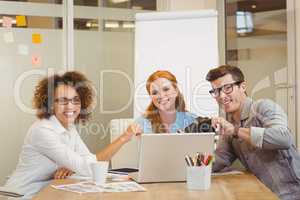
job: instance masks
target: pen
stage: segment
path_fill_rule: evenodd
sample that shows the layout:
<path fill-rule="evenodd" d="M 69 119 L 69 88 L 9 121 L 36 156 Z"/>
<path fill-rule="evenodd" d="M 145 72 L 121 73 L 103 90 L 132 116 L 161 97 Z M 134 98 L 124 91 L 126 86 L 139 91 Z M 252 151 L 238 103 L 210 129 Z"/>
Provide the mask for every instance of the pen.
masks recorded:
<path fill-rule="evenodd" d="M 212 155 L 208 155 L 205 159 L 204 162 L 206 166 L 207 166 L 212 158 Z"/>
<path fill-rule="evenodd" d="M 197 152 L 196 157 L 196 164 L 197 166 L 201 166 L 200 154 L 201 153 Z"/>
<path fill-rule="evenodd" d="M 195 164 L 193 160 L 189 155 L 188 157 L 190 161 L 191 165 L 191 166 L 195 166 Z"/>
<path fill-rule="evenodd" d="M 213 158 L 212 156 L 210 160 L 209 160 L 207 165 L 210 165 L 213 160 Z"/>
<path fill-rule="evenodd" d="M 220 135 L 220 124 L 216 124 L 216 128 L 215 131 L 216 135 Z"/>
<path fill-rule="evenodd" d="M 191 166 L 191 164 L 189 159 L 187 155 L 186 154 L 185 159 L 187 166 Z"/>

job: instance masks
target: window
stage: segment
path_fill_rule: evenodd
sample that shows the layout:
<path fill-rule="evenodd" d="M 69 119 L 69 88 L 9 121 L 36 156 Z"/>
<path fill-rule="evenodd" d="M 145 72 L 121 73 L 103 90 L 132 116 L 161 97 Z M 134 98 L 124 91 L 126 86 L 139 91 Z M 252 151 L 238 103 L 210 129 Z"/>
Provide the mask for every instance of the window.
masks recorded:
<path fill-rule="evenodd" d="M 11 27 L 16 28 L 31 28 L 50 29 L 62 29 L 62 18 L 60 17 L 52 17 L 38 16 L 34 16 L 14 15 L 0 15 L 0 27 L 4 27 L 5 25 L 5 23 L 7 23 L 11 24 Z M 18 17 L 21 18 L 21 25 L 19 20 L 19 25 L 17 19 Z"/>
<path fill-rule="evenodd" d="M 156 0 L 103 0 L 103 7 L 119 8 L 123 8 L 141 10 L 156 10 Z"/>
<path fill-rule="evenodd" d="M 253 31 L 253 16 L 251 12 L 237 11 L 236 14 L 236 26 L 237 32 L 238 34 L 242 34 L 249 33 Z"/>
<path fill-rule="evenodd" d="M 39 3 L 45 3 L 58 4 L 62 4 L 62 0 L 1 0 L 4 1 L 11 1 L 20 2 L 24 2 Z"/>

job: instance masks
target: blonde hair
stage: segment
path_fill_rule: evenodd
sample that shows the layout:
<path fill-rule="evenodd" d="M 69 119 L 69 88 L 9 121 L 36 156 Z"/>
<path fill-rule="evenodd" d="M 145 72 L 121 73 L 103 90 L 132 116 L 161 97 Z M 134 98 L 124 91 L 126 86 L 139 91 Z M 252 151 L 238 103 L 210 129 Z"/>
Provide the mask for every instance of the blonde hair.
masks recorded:
<path fill-rule="evenodd" d="M 173 74 L 168 71 L 157 71 L 152 74 L 149 77 L 146 84 L 146 88 L 149 95 L 151 94 L 150 87 L 151 83 L 160 78 L 164 78 L 168 80 L 172 83 L 172 85 L 178 92 L 178 94 L 175 101 L 175 105 L 176 111 L 180 112 L 184 112 L 186 111 L 185 106 L 185 102 L 183 96 L 179 90 L 177 86 L 177 82 L 176 78 Z M 153 132 L 158 133 L 168 132 L 162 123 L 160 115 L 157 108 L 152 101 L 151 101 L 144 114 L 145 118 L 149 120 L 151 123 L 152 128 Z"/>

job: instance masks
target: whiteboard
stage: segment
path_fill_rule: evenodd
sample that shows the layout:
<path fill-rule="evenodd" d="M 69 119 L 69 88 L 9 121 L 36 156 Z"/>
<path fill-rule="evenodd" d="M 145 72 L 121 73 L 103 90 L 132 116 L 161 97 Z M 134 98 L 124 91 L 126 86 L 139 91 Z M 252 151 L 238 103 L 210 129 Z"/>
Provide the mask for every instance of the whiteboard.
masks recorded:
<path fill-rule="evenodd" d="M 183 93 L 188 110 L 198 115 L 205 116 L 218 116 L 218 107 L 215 101 L 208 92 L 211 87 L 209 83 L 205 79 L 207 72 L 219 64 L 218 49 L 217 20 L 217 11 L 213 10 L 200 10 L 202 11 L 168 12 L 136 13 L 135 43 L 135 66 L 134 79 L 135 87 L 134 110 L 134 117 L 140 116 L 145 110 L 150 102 L 150 98 L 146 90 L 146 81 L 149 76 L 157 70 L 168 70 L 176 76 L 181 92 Z"/>

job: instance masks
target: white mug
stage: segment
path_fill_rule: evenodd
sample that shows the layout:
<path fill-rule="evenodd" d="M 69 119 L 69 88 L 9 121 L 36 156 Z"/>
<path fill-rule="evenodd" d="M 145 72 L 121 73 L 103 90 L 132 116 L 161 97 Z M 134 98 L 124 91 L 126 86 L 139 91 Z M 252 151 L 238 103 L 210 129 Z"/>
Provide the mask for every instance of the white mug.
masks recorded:
<path fill-rule="evenodd" d="M 105 184 L 108 171 L 108 162 L 106 161 L 99 161 L 97 162 L 91 163 L 91 168 L 93 181 L 94 181 L 96 185 L 101 185 Z"/>

